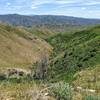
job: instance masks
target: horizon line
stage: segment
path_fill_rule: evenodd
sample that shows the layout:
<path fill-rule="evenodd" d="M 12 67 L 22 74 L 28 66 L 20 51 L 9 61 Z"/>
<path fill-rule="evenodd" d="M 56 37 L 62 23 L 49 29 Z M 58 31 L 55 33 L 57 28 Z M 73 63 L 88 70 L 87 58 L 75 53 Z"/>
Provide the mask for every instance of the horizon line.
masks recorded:
<path fill-rule="evenodd" d="M 54 14 L 56 15 L 52 14 L 25 14 L 13 13 L 9 13 L 7 14 L 0 14 L 0 16 L 5 15 L 14 15 L 27 16 L 58 16 L 71 17 L 77 18 L 90 19 L 95 19 L 100 20 L 100 18 L 92 18 L 86 17 L 76 16 L 72 16 L 59 14 Z"/>

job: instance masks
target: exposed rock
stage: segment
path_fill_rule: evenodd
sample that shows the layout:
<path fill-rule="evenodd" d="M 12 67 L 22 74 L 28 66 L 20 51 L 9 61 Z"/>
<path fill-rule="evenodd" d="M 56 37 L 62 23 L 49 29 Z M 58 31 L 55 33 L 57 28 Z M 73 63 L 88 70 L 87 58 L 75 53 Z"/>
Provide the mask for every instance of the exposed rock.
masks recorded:
<path fill-rule="evenodd" d="M 81 87 L 77 87 L 77 90 L 81 92 L 86 92 L 95 93 L 96 91 L 97 90 L 89 89 L 84 89 Z"/>
<path fill-rule="evenodd" d="M 27 76 L 31 75 L 31 71 L 23 70 L 25 69 L 15 68 L 9 68 L 8 70 L 7 68 L 6 74 L 7 78 L 13 78 L 20 77 Z"/>

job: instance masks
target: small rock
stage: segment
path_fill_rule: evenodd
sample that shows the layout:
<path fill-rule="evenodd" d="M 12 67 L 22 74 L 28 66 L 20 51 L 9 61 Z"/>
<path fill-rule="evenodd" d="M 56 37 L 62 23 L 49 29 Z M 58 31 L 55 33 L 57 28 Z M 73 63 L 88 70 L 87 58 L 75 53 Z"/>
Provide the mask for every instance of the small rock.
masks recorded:
<path fill-rule="evenodd" d="M 44 96 L 48 96 L 49 94 L 50 93 L 45 93 Z"/>

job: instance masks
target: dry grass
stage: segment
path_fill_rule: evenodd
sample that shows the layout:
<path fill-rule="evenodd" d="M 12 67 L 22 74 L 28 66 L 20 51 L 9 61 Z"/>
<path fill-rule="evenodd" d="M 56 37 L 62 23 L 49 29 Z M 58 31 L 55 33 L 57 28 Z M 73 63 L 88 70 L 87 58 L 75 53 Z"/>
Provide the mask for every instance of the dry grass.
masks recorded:
<path fill-rule="evenodd" d="M 48 94 L 46 91 L 42 93 L 40 92 L 46 88 L 44 84 L 37 84 L 36 82 L 32 81 L 33 82 L 28 83 L 30 82 L 21 83 L 17 84 L 19 83 L 4 83 L 2 82 L 1 86 L 0 84 L 0 100 L 55 100 L 53 97 L 45 95 Z"/>
<path fill-rule="evenodd" d="M 98 98 L 96 97 L 100 96 L 100 65 L 98 65 L 93 68 L 95 69 L 92 68 L 91 70 L 90 68 L 86 70 L 80 72 L 75 75 L 76 80 L 73 82 L 74 86 L 74 87 L 78 88 L 76 87 L 80 87 L 83 89 L 77 89 L 76 93 L 74 98 L 76 98 L 75 100 L 77 99 L 80 100 L 83 100 L 84 97 L 88 97 L 89 98 L 88 96 L 91 96 L 91 99 L 93 97 Z M 77 98 L 79 98 L 81 99 L 79 99 Z M 91 100 L 90 98 L 89 100 Z M 95 100 L 94 98 L 93 100 Z"/>
<path fill-rule="evenodd" d="M 43 40 L 39 38 L 38 38 L 30 33 L 29 33 L 26 31 L 22 29 L 13 27 L 12 26 L 4 25 L 0 25 L 0 69 L 8 67 L 25 67 L 27 68 L 32 65 L 31 64 L 40 59 L 41 54 L 44 53 L 48 55 L 51 51 L 52 50 L 50 45 L 48 44 Z"/>
<path fill-rule="evenodd" d="M 39 92 L 39 88 L 40 89 L 38 85 L 37 85 L 33 82 L 29 84 L 30 83 L 26 82 L 24 83 L 18 83 L 20 84 L 16 83 L 11 83 L 13 84 L 9 83 L 3 84 L 3 82 L 0 86 L 0 100 L 31 100 L 32 96 L 32 95 L 34 95 L 34 98 L 37 94 L 35 96 L 35 92 L 36 94 L 38 90 Z M 33 94 L 30 92 L 34 91 L 33 92 Z"/>

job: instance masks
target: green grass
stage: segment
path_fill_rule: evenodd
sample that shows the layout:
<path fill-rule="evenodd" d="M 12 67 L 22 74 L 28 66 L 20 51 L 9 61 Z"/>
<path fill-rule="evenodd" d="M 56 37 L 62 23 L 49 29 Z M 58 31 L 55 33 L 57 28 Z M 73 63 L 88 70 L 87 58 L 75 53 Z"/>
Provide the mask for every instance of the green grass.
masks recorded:
<path fill-rule="evenodd" d="M 100 100 L 100 96 L 94 96 L 90 95 L 88 96 L 87 96 L 83 99 L 86 100 Z"/>

